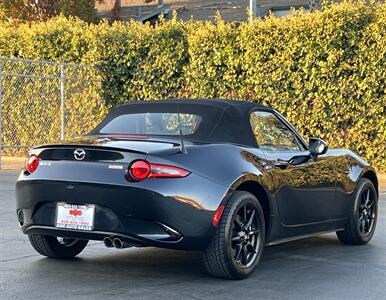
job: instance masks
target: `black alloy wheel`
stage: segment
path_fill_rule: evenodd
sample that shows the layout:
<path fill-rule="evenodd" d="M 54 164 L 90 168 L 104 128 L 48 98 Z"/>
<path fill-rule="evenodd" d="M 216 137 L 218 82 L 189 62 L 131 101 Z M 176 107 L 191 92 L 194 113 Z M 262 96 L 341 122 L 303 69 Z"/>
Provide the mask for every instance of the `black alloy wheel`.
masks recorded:
<path fill-rule="evenodd" d="M 353 204 L 353 209 L 344 229 L 344 230 L 336 232 L 340 241 L 345 244 L 358 245 L 362 245 L 368 243 L 373 237 L 377 221 L 378 207 L 378 196 L 377 191 L 373 183 L 368 178 L 362 178 L 358 184 L 355 196 L 355 201 Z"/>
<path fill-rule="evenodd" d="M 232 229 L 232 254 L 235 262 L 242 267 L 249 267 L 254 261 L 256 257 L 261 244 L 262 235 L 261 234 L 261 224 L 259 224 L 259 219 L 257 216 L 257 208 L 252 205 L 253 204 L 248 203 L 240 207 L 234 219 Z"/>
<path fill-rule="evenodd" d="M 253 194 L 243 191 L 235 191 L 226 204 L 220 221 L 216 229 L 212 240 L 204 254 L 204 262 L 207 270 L 212 276 L 231 279 L 241 279 L 250 275 L 255 269 L 262 256 L 265 242 L 265 220 L 263 210 L 259 202 Z"/>
<path fill-rule="evenodd" d="M 375 225 L 376 221 L 376 198 L 374 193 L 372 189 L 369 187 L 362 191 L 360 197 L 360 201 L 358 209 L 358 225 L 360 233 L 364 236 L 371 234 Z"/>

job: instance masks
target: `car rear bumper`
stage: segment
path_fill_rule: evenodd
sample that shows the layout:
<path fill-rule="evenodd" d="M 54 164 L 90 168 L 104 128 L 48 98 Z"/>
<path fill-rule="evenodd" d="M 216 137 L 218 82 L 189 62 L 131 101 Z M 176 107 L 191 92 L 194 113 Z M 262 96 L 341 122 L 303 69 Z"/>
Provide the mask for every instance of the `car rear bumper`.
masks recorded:
<path fill-rule="evenodd" d="M 159 182 L 150 190 L 143 187 L 127 186 L 85 182 L 73 182 L 57 180 L 26 180 L 25 175 L 21 175 L 16 187 L 17 209 L 17 214 L 22 231 L 26 234 L 39 234 L 95 240 L 102 240 L 106 237 L 118 237 L 138 246 L 153 246 L 177 249 L 204 250 L 210 242 L 214 229 L 211 222 L 215 210 L 224 196 L 225 188 L 192 173 L 188 178 L 171 181 L 165 180 L 160 186 Z M 64 229 L 55 227 L 56 219 L 56 206 L 59 201 L 71 204 L 95 204 L 95 212 L 94 227 L 92 231 Z M 195 192 L 194 187 L 202 187 Z M 164 185 L 168 185 L 167 190 Z"/>
<path fill-rule="evenodd" d="M 152 246 L 176 249 L 184 249 L 182 242 L 183 238 L 181 235 L 174 236 L 170 235 L 165 231 L 158 234 L 154 233 L 148 234 L 125 234 L 117 232 L 94 230 L 90 231 L 78 230 L 70 230 L 59 228 L 53 226 L 35 225 L 31 225 L 23 229 L 24 234 L 39 234 L 81 239 L 94 240 L 102 240 L 107 237 L 113 238 L 119 238 L 133 246 Z"/>

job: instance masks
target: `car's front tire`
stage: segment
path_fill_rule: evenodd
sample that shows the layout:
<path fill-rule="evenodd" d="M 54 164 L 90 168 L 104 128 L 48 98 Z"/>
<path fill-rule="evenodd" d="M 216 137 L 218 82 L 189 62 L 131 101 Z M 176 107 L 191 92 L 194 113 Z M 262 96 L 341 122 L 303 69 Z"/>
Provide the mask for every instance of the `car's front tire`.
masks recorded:
<path fill-rule="evenodd" d="M 353 209 L 345 228 L 343 231 L 338 231 L 337 235 L 340 241 L 345 244 L 356 245 L 362 245 L 368 243 L 373 236 L 375 229 L 377 220 L 378 208 L 378 199 L 376 190 L 373 183 L 369 180 L 363 177 L 359 182 L 355 195 L 355 200 L 353 205 Z"/>
<path fill-rule="evenodd" d="M 240 191 L 236 191 L 229 200 L 225 206 L 221 219 L 217 227 L 213 238 L 208 248 L 204 254 L 204 262 L 207 270 L 212 276 L 231 279 L 241 279 L 250 275 L 255 269 L 262 255 L 265 242 L 265 225 L 264 214 L 261 205 L 254 195 L 248 192 Z"/>
<path fill-rule="evenodd" d="M 60 238 L 52 236 L 36 234 L 28 235 L 31 244 L 36 251 L 42 255 L 52 258 L 65 259 L 73 258 L 84 250 L 89 240 L 70 239 L 66 238 Z"/>

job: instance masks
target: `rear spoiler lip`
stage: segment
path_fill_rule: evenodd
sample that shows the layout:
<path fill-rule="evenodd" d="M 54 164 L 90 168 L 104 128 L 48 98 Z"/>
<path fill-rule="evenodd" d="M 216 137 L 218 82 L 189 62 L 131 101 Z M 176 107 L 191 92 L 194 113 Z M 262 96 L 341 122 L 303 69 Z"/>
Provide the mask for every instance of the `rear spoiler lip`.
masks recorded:
<path fill-rule="evenodd" d="M 122 147 L 107 146 L 102 144 L 82 143 L 82 140 L 78 141 L 76 140 L 61 143 L 47 144 L 39 145 L 31 148 L 31 151 L 36 150 L 48 149 L 63 148 L 76 148 L 93 149 L 110 151 L 114 151 L 130 153 L 144 154 L 148 155 L 149 154 L 156 153 L 160 150 L 142 151 L 137 149 L 133 149 Z M 149 142 L 165 144 L 170 144 L 172 145 L 171 149 L 178 148 L 180 147 L 180 143 L 176 141 L 157 139 L 149 139 L 119 138 L 113 139 L 119 141 Z M 95 137 L 99 138 L 109 138 L 106 136 L 85 136 L 79 138 L 86 138 L 86 139 L 90 137 L 95 138 Z"/>
<path fill-rule="evenodd" d="M 37 146 L 32 148 L 31 151 L 36 150 L 54 149 L 57 148 L 74 148 L 93 149 L 109 151 L 125 152 L 130 153 L 145 154 L 149 154 L 149 152 L 142 151 L 124 148 L 94 145 L 76 144 L 49 144 L 47 145 L 43 145 Z"/>

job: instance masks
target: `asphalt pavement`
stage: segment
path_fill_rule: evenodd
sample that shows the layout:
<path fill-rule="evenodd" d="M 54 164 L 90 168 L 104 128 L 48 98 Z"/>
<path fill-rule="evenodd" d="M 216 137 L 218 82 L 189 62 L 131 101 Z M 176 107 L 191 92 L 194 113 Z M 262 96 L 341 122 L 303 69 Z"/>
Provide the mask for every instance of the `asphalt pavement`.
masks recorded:
<path fill-rule="evenodd" d="M 2 171 L 0 175 L 0 299 L 166 299 L 352 299 L 386 299 L 386 194 L 382 192 L 379 207 L 379 218 L 376 233 L 370 244 L 363 246 L 345 246 L 339 242 L 334 233 L 273 246 L 266 247 L 263 259 L 255 273 L 248 279 L 241 281 L 222 280 L 210 277 L 205 271 L 199 252 L 176 251 L 153 248 L 107 249 L 102 242 L 91 242 L 75 260 L 62 261 L 45 258 L 36 253 L 18 227 L 15 214 L 14 186 L 17 176 L 16 172 Z"/>

